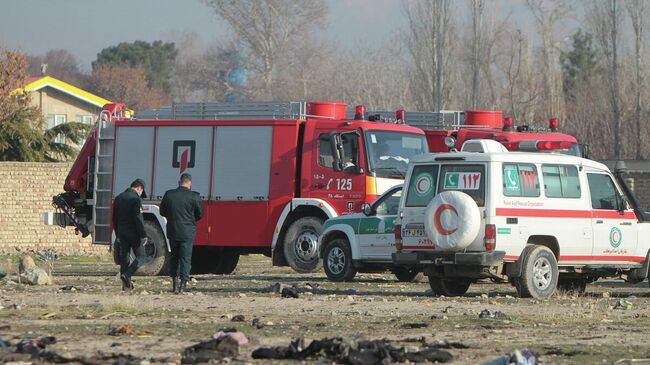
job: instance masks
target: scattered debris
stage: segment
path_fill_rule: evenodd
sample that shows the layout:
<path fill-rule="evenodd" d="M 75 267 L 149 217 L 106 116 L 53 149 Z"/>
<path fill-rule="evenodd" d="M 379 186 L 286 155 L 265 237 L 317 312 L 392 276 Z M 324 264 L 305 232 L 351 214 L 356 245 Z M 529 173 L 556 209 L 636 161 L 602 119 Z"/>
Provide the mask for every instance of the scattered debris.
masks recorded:
<path fill-rule="evenodd" d="M 493 312 L 488 309 L 485 309 L 479 313 L 479 318 L 501 318 L 505 319 L 509 318 L 504 312 L 498 311 L 499 310 Z"/>
<path fill-rule="evenodd" d="M 260 329 L 266 326 L 266 324 L 261 322 L 259 318 L 254 318 L 251 323 L 252 326 L 258 329 Z"/>
<path fill-rule="evenodd" d="M 76 286 L 71 285 L 65 285 L 67 286 L 60 287 L 59 290 L 62 291 L 66 291 L 75 292 L 79 290 L 75 287 Z"/>
<path fill-rule="evenodd" d="M 21 281 L 23 280 L 27 283 L 31 285 L 51 285 L 52 281 L 50 277 L 45 270 L 39 267 L 35 266 L 27 269 L 20 275 Z"/>
<path fill-rule="evenodd" d="M 236 315 L 232 317 L 231 321 L 234 322 L 245 322 L 245 316 L 240 314 L 241 315 Z"/>
<path fill-rule="evenodd" d="M 26 272 L 26 271 L 35 267 L 36 267 L 36 265 L 32 257 L 28 255 L 25 255 L 20 258 L 19 263 L 19 273 L 22 274 Z"/>
<path fill-rule="evenodd" d="M 543 354 L 546 355 L 552 355 L 561 356 L 572 357 L 578 355 L 583 355 L 588 354 L 588 352 L 583 350 L 565 350 L 561 348 L 557 347 L 551 347 Z"/>
<path fill-rule="evenodd" d="M 414 329 L 425 328 L 429 326 L 429 324 L 425 323 L 405 323 L 401 325 L 400 328 L 407 329 Z"/>
<path fill-rule="evenodd" d="M 298 289 L 295 287 L 286 287 L 282 289 L 281 294 L 282 298 L 299 298 Z"/>
<path fill-rule="evenodd" d="M 185 349 L 183 353 L 182 363 L 187 364 L 205 363 L 217 360 L 222 360 L 226 358 L 231 358 L 239 355 L 239 345 L 237 340 L 229 336 L 223 336 L 217 339 L 213 339 L 196 344 Z"/>
<path fill-rule="evenodd" d="M 620 299 L 611 306 L 608 308 L 613 309 L 631 310 L 633 308 L 633 304 L 630 300 L 624 299 Z"/>
<path fill-rule="evenodd" d="M 238 331 L 232 332 L 217 331 L 213 336 L 213 339 L 219 339 L 225 337 L 230 337 L 236 341 L 240 345 L 244 345 L 249 343 L 249 341 L 247 337 L 241 332 Z"/>
<path fill-rule="evenodd" d="M 305 347 L 303 338 L 297 338 L 292 341 L 289 346 L 284 346 L 268 348 L 259 348 L 252 352 L 253 359 L 285 359 L 304 360 L 325 357 L 329 360 L 341 363 L 356 365 L 377 364 L 395 362 L 426 362 L 448 362 L 453 360 L 453 355 L 447 351 L 441 350 L 436 345 L 427 345 L 421 350 L 408 352 L 402 347 L 395 347 L 387 339 L 377 340 L 344 340 L 339 337 L 312 341 L 309 346 Z"/>
<path fill-rule="evenodd" d="M 539 354 L 527 349 L 521 350 L 516 350 L 505 355 L 492 360 L 481 364 L 482 365 L 536 365 Z"/>
<path fill-rule="evenodd" d="M 127 324 L 120 325 L 122 326 L 111 328 L 111 329 L 108 334 L 114 336 L 130 335 L 134 335 L 135 331 L 131 325 Z"/>

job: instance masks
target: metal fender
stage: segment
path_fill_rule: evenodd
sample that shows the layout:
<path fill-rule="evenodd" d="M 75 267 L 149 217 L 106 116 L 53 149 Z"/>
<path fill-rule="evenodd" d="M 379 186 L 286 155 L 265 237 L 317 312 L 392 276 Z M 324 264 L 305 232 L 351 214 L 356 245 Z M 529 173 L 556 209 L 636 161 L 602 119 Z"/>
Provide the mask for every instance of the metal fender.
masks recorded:
<path fill-rule="evenodd" d="M 272 252 L 274 252 L 277 244 L 280 233 L 291 211 L 301 206 L 312 206 L 318 208 L 327 215 L 328 219 L 338 216 L 338 214 L 332 206 L 324 200 L 318 199 L 292 199 L 292 201 L 287 204 L 283 210 L 276 224 L 274 231 L 272 243 Z"/>
<path fill-rule="evenodd" d="M 166 218 L 161 215 L 160 214 L 158 205 L 150 204 L 143 204 L 142 211 L 143 216 L 147 215 L 152 216 L 156 219 L 160 226 L 167 245 L 168 252 L 171 252 L 170 244 L 168 239 L 166 235 Z"/>
<path fill-rule="evenodd" d="M 345 234 L 348 240 L 350 246 L 352 258 L 354 260 L 359 260 L 361 257 L 361 251 L 357 236 L 354 232 L 354 229 L 350 225 L 346 224 L 336 224 L 329 227 L 320 235 L 318 243 L 319 247 L 319 251 L 323 248 L 322 241 L 328 237 L 331 233 L 338 232 Z M 321 251 L 319 255 L 323 253 Z"/>

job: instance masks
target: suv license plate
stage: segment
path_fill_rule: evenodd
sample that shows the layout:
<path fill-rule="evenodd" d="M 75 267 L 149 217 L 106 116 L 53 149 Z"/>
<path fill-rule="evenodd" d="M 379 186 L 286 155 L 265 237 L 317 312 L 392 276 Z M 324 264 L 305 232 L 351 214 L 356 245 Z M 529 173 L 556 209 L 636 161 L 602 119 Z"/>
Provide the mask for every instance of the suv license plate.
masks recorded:
<path fill-rule="evenodd" d="M 404 236 L 411 237 L 423 237 L 426 235 L 425 232 L 424 228 L 405 228 L 403 234 Z"/>

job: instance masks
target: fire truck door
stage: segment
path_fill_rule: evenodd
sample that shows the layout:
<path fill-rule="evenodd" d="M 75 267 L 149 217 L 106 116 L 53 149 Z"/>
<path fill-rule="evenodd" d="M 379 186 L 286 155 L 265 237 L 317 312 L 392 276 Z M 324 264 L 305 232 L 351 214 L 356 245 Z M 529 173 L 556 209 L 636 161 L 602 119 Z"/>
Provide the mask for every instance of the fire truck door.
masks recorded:
<path fill-rule="evenodd" d="M 365 174 L 361 172 L 366 170 L 363 158 L 362 139 L 357 132 L 348 132 L 340 134 L 340 147 L 338 151 L 341 163 L 338 169 L 335 165 L 336 146 L 331 140 L 337 137 L 328 130 L 317 130 L 317 152 L 312 155 L 316 157 L 312 162 L 312 176 L 308 176 L 311 180 L 309 197 L 327 200 L 336 210 L 340 214 L 347 214 L 360 211 L 365 193 Z"/>

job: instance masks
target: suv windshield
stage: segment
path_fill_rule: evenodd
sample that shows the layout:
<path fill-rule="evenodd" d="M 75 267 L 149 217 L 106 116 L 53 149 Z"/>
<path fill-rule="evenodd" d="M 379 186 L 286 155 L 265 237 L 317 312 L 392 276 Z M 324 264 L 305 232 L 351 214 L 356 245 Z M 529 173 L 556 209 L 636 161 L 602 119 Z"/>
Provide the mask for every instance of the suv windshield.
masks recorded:
<path fill-rule="evenodd" d="M 366 138 L 369 168 L 378 177 L 403 179 L 407 169 L 408 163 L 413 156 L 429 152 L 425 136 L 411 133 L 392 132 L 382 131 L 366 131 Z"/>

